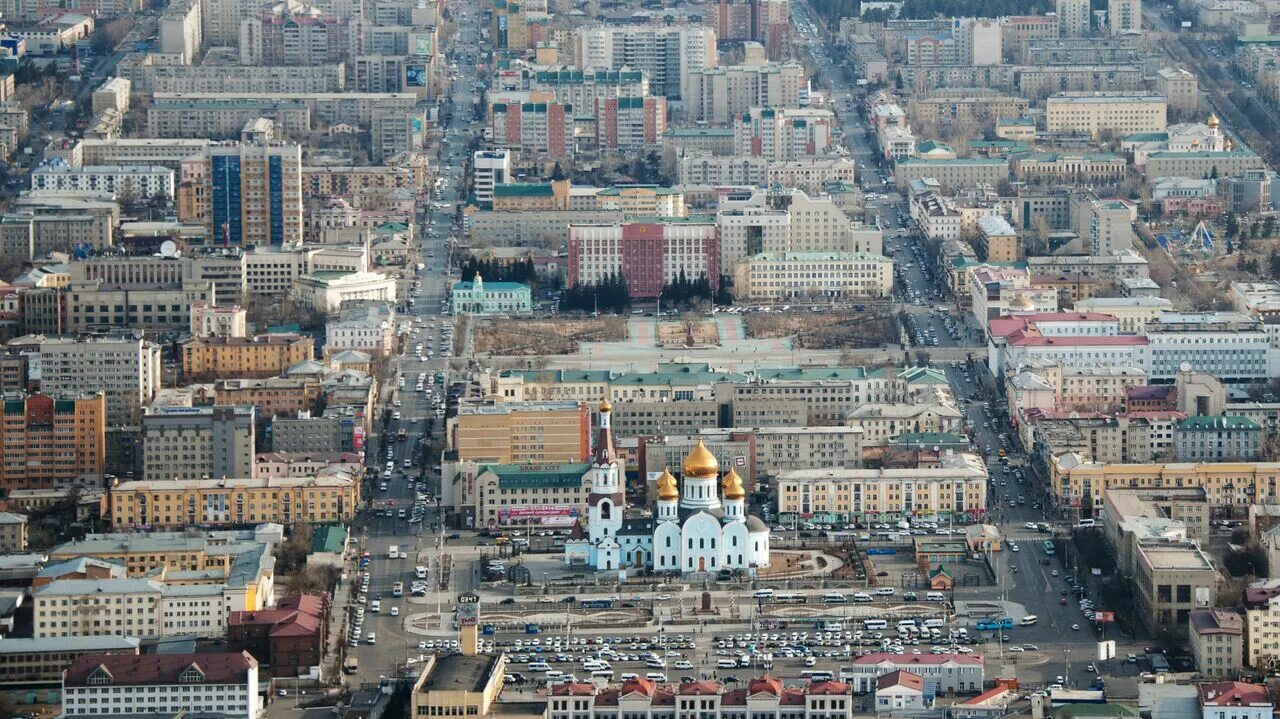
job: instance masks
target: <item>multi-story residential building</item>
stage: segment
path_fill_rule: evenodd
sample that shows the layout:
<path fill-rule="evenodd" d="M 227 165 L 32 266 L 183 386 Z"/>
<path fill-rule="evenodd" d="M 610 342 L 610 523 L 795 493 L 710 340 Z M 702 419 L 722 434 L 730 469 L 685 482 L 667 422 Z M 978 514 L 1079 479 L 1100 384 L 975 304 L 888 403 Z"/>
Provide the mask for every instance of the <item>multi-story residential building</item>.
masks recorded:
<path fill-rule="evenodd" d="M 692 97 L 690 74 L 717 65 L 716 34 L 713 29 L 686 25 L 657 26 L 653 25 L 631 26 L 592 26 L 579 29 L 573 37 L 573 54 L 577 68 L 606 68 L 612 70 L 633 69 L 647 74 L 651 93 L 675 100 Z"/>
<path fill-rule="evenodd" d="M 1119 36 L 1141 32 L 1142 9 L 1140 0 L 1107 0 L 1107 20 L 1109 33 L 1113 36 Z"/>
<path fill-rule="evenodd" d="M 740 300 L 759 301 L 834 301 L 839 299 L 888 297 L 893 290 L 893 260 L 887 257 L 865 253 L 837 252 L 794 252 L 790 253 L 761 253 L 739 261 L 734 269 L 734 296 Z"/>
<path fill-rule="evenodd" d="M 28 519 L 26 515 L 9 512 L 0 512 L 0 551 L 12 554 L 23 553 L 27 551 L 28 545 Z"/>
<path fill-rule="evenodd" d="M 1175 425 L 1173 438 L 1175 459 L 1180 462 L 1226 462 L 1255 460 L 1259 457 L 1262 447 L 1262 427 L 1252 419 L 1238 416 L 1212 416 L 1196 415 L 1188 417 Z"/>
<path fill-rule="evenodd" d="M 569 224 L 567 285 L 573 286 L 598 284 L 613 276 L 621 275 L 626 281 L 632 298 L 656 298 L 666 286 L 683 277 L 691 281 L 705 277 L 714 292 L 719 286 L 721 270 L 717 226 L 714 217 L 690 217 L 686 218 L 654 218 L 650 221 L 633 221 L 609 224 Z"/>
<path fill-rule="evenodd" d="M 1030 272 L 1019 267 L 982 264 L 975 264 L 967 270 L 968 278 L 966 284 L 969 290 L 969 297 L 972 315 L 981 327 L 991 330 L 994 323 L 1012 314 L 1021 315 L 1054 313 L 1058 308 L 1058 293 L 1053 287 L 1033 286 Z"/>
<path fill-rule="evenodd" d="M 1026 115 L 1029 102 L 1023 97 L 990 93 L 980 93 L 969 90 L 937 90 L 922 98 L 915 100 L 911 106 L 913 123 L 935 125 L 956 123 L 983 126 L 1002 117 L 1020 117 Z"/>
<path fill-rule="evenodd" d="M 753 107 L 793 108 L 800 106 L 801 91 L 806 88 L 807 78 L 803 65 L 794 59 L 780 63 L 764 63 L 739 65 L 705 69 L 690 75 L 693 96 L 684 101 L 687 119 L 721 125 L 727 124 L 735 115 L 749 112 Z"/>
<path fill-rule="evenodd" d="M 1239 512 L 1252 503 L 1276 503 L 1278 494 L 1277 484 L 1280 480 L 1280 463 L 1249 462 L 1215 463 L 1145 463 L 1123 464 L 1094 462 L 1074 452 L 1052 458 L 1048 465 L 1054 501 L 1061 507 L 1079 508 L 1084 515 L 1094 515 L 1101 509 L 1103 490 L 1115 488 L 1202 487 L 1219 515 Z"/>
<path fill-rule="evenodd" d="M 788 161 L 825 154 L 831 149 L 836 125 L 834 114 L 827 109 L 795 108 L 753 107 L 748 111 L 734 116 L 732 120 L 733 125 L 735 154 L 743 156 L 761 156 L 773 161 Z"/>
<path fill-rule="evenodd" d="M 1280 658 L 1280 582 L 1273 580 L 1262 580 L 1252 584 L 1245 589 L 1242 603 L 1244 612 L 1245 626 L 1245 643 L 1243 659 L 1245 664 L 1251 667 L 1262 668 L 1273 666 Z"/>
<path fill-rule="evenodd" d="M 254 611 L 234 611 L 228 617 L 227 636 L 228 648 L 257 657 L 270 666 L 276 676 L 294 676 L 307 672 L 306 668 L 322 664 L 326 655 L 331 607 L 327 596 L 305 594 L 285 597 L 273 608 Z"/>
<path fill-rule="evenodd" d="M 61 684 L 64 672 L 82 655 L 122 654 L 139 655 L 140 639 L 133 637 L 102 636 L 98 637 L 77 637 L 37 639 L 8 637 L 0 641 L 0 685 L 55 686 Z"/>
<path fill-rule="evenodd" d="M 1155 75 L 1155 88 L 1156 92 L 1166 97 L 1170 109 L 1187 112 L 1196 111 L 1199 107 L 1199 96 L 1198 79 L 1194 74 L 1183 68 L 1166 67 L 1157 71 Z"/>
<path fill-rule="evenodd" d="M 492 150 L 482 150 L 474 153 L 472 164 L 472 187 L 477 202 L 486 207 L 492 204 L 495 186 L 509 183 L 513 178 L 511 167 L 511 154 L 509 150 L 504 148 Z"/>
<path fill-rule="evenodd" d="M 314 477 L 262 478 L 226 478 L 218 479 L 137 481 L 121 483 L 111 488 L 107 499 L 112 523 L 116 527 L 147 526 L 163 529 L 175 529 L 195 525 L 250 525 L 272 522 L 290 526 L 296 523 L 320 524 L 350 522 L 359 506 L 360 480 L 339 471 Z"/>
<path fill-rule="evenodd" d="M 667 101 L 665 97 L 642 96 L 599 98 L 595 101 L 596 141 L 597 148 L 606 151 L 643 151 L 657 148 L 666 129 Z"/>
<path fill-rule="evenodd" d="M 567 158 L 573 151 L 573 106 L 554 102 L 495 102 L 490 107 L 490 126 L 494 143 L 533 155 L 540 155 L 556 159 Z"/>
<path fill-rule="evenodd" d="M 708 9 L 708 24 L 715 30 L 719 40 L 744 41 L 754 41 L 763 45 L 765 56 L 771 59 L 777 59 L 784 55 L 790 35 L 789 10 L 789 0 L 719 0 Z"/>
<path fill-rule="evenodd" d="M 310 107 L 300 99 L 284 99 L 292 96 L 270 97 L 262 95 L 240 95 L 236 97 L 214 97 L 217 93 L 191 93 L 202 97 L 190 97 L 180 93 L 156 93 L 154 102 L 147 107 L 147 132 L 151 137 L 192 139 L 201 138 L 228 140 L 238 138 L 246 123 L 265 115 L 270 115 L 279 132 L 291 135 L 299 135 L 309 131 L 312 119 Z"/>
<path fill-rule="evenodd" d="M 151 637 L 161 637 L 163 584 L 152 579 L 64 579 L 45 584 L 33 592 L 33 630 L 35 638 L 109 635 Z M 133 607 L 133 612 L 125 612 L 125 606 Z"/>
<path fill-rule="evenodd" d="M 204 41 L 203 26 L 203 3 L 196 0 L 188 0 L 171 4 L 160 17 L 158 35 L 158 49 L 161 54 L 177 56 L 182 64 L 189 65 L 198 62 Z"/>
<path fill-rule="evenodd" d="M 716 223 L 719 229 L 719 266 L 723 272 L 731 272 L 737 263 L 762 253 L 779 256 L 794 253 L 849 253 L 881 255 L 883 234 L 878 228 L 859 226 L 828 196 L 811 197 L 799 189 L 772 190 L 752 192 L 749 196 L 734 196 L 726 198 L 719 203 Z"/>
<path fill-rule="evenodd" d="M 315 409 L 320 395 L 320 382 L 313 376 L 286 376 L 280 377 L 221 379 L 213 382 L 213 395 L 217 403 L 228 405 L 250 405 L 255 407 L 259 416 L 265 418 L 298 417 Z"/>
<path fill-rule="evenodd" d="M 257 145 L 230 143 L 210 146 L 204 155 L 183 163 L 179 203 L 179 217 L 204 224 L 210 243 L 215 245 L 274 247 L 298 245 L 303 239 L 302 173 L 301 146 L 290 144 Z"/>
<path fill-rule="evenodd" d="M 912 157 L 897 162 L 894 171 L 894 178 L 900 189 L 905 188 L 908 182 L 915 179 L 933 178 L 938 182 L 942 191 L 955 191 L 982 185 L 994 186 L 1009 179 L 1009 160 L 1002 158 L 965 158 L 932 160 Z"/>
<path fill-rule="evenodd" d="M 777 510 L 783 523 L 802 516 L 807 521 L 842 523 L 860 521 L 884 521 L 915 518 L 942 521 L 953 519 L 979 520 L 986 515 L 986 465 L 978 456 L 969 454 L 944 454 L 937 466 L 911 469 L 837 469 L 827 468 L 781 471 L 777 478 Z"/>
<path fill-rule="evenodd" d="M 344 62 L 349 59 L 352 33 L 347 18 L 334 15 L 294 15 L 285 8 L 264 6 L 263 10 L 241 23 L 239 40 L 240 62 L 246 65 L 264 65 L 309 66 L 327 63 Z"/>
<path fill-rule="evenodd" d="M 143 407 L 150 403 L 161 386 L 161 348 L 148 340 L 116 338 L 93 338 L 81 340 L 66 338 L 49 338 L 40 343 L 41 390 L 53 397 L 68 397 L 101 392 L 105 394 L 107 428 L 139 424 Z"/>
<path fill-rule="evenodd" d="M 24 397 L 19 395 L 5 397 L 0 422 L 0 442 L 5 448 L 4 458 L 0 463 L 0 486 L 9 491 L 17 489 L 54 489 L 75 486 L 100 486 L 105 468 L 107 405 L 105 394 L 100 391 L 91 395 L 56 395 L 36 394 Z M 22 531 L 25 536 L 25 522 Z"/>
<path fill-rule="evenodd" d="M 254 378 L 280 375 L 293 364 L 314 358 L 314 343 L 312 338 L 299 335 L 276 334 L 272 335 L 260 335 L 249 338 L 221 337 L 194 338 L 182 344 L 182 369 L 184 377 L 210 379 L 232 377 Z"/>
<path fill-rule="evenodd" d="M 974 247 L 980 260 L 985 262 L 1006 263 L 1018 261 L 1020 253 L 1018 233 L 1005 218 L 998 216 L 984 216 L 977 220 L 977 234 Z"/>
<path fill-rule="evenodd" d="M 108 193 L 123 200 L 130 199 L 142 200 L 157 198 L 172 200 L 175 196 L 174 170 L 158 166 L 92 166 L 72 167 L 56 164 L 48 164 L 31 172 L 31 188 L 39 190 Z"/>
<path fill-rule="evenodd" d="M 648 79 L 643 71 L 632 69 L 615 70 L 592 68 L 576 69 L 565 66 L 541 67 L 527 72 L 527 89 L 534 93 L 551 92 L 556 102 L 579 108 L 596 108 L 596 100 L 623 97 L 646 97 L 650 95 Z"/>
<path fill-rule="evenodd" d="M 905 404 L 869 403 L 850 411 L 846 416 L 846 426 L 862 428 L 865 442 L 874 445 L 888 444 L 902 434 L 937 433 L 955 433 L 962 428 L 963 416 L 954 406 L 933 404 Z"/>
<path fill-rule="evenodd" d="M 1081 416 L 1076 412 L 1064 409 L 1055 411 L 1033 411 L 1024 413 L 1019 431 L 1025 443 L 1035 448 L 1034 455 L 1046 461 L 1069 452 L 1077 452 L 1098 462 L 1146 462 L 1168 457 L 1172 454 L 1175 425 L 1186 417 L 1182 413 L 1167 410 L 1110 414 L 1091 413 Z"/>
<path fill-rule="evenodd" d="M 1239 676 L 1243 668 L 1244 618 L 1239 612 L 1219 609 L 1202 609 L 1191 612 L 1189 618 L 1189 642 L 1192 656 L 1197 670 L 1202 676 L 1216 678 L 1230 678 Z"/>
<path fill-rule="evenodd" d="M 591 420 L 587 405 L 574 402 L 504 402 L 461 403 L 450 436 L 450 443 L 459 460 L 521 465 L 526 464 L 580 462 L 588 455 Z"/>
<path fill-rule="evenodd" d="M 251 406 L 212 406 L 208 407 L 153 407 L 142 417 L 143 457 L 143 478 L 156 480 L 254 476 L 256 410 Z"/>
<path fill-rule="evenodd" d="M 1050 96 L 1045 104 L 1046 131 L 1087 134 L 1096 141 L 1103 132 L 1119 135 L 1150 132 L 1163 132 L 1167 126 L 1167 101 L 1163 95 L 1132 94 L 1121 92 L 1065 92 Z M 1127 4 L 1130 0 L 1118 0 Z"/>
<path fill-rule="evenodd" d="M 1060 36 L 1062 37 L 1079 38 L 1089 35 L 1092 25 L 1092 17 L 1091 6 L 1088 0 L 1056 0 L 1055 4 Z"/>
<path fill-rule="evenodd" d="M 190 712 L 222 715 L 230 719 L 261 719 L 265 711 L 259 688 L 259 662 L 251 655 L 244 651 L 237 653 L 162 654 L 151 655 L 115 654 L 82 655 L 66 671 L 62 681 L 63 713 L 67 717 L 109 714 L 122 715 L 160 712 L 174 714 Z"/>
<path fill-rule="evenodd" d="M 204 302 L 197 302 L 190 307 L 191 322 L 190 327 L 191 334 L 198 337 L 245 337 L 247 333 L 247 310 L 239 305 L 219 306 Z"/>

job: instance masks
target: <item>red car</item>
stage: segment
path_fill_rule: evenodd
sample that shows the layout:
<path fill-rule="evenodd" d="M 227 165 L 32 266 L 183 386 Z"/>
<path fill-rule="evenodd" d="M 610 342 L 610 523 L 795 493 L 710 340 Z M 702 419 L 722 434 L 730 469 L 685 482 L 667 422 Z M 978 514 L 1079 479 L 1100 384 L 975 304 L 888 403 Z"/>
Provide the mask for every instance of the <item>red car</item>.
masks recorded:
<path fill-rule="evenodd" d="M 1065 606 L 1066 606 L 1068 602 L 1066 597 L 1061 597 L 1060 600 L 1060 605 Z"/>

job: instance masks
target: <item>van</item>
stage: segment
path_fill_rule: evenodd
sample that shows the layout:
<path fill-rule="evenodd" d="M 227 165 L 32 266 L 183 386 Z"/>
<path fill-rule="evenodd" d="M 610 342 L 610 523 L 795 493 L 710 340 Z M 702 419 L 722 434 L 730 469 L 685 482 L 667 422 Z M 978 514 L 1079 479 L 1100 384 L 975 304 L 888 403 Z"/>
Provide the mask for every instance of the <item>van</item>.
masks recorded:
<path fill-rule="evenodd" d="M 924 626 L 927 628 L 941 628 L 946 626 L 946 623 L 944 619 L 936 618 L 932 618 L 924 620 Z"/>
<path fill-rule="evenodd" d="M 650 672 L 645 674 L 645 678 L 651 681 L 659 683 L 666 683 L 667 681 L 665 674 L 658 672 Z"/>
<path fill-rule="evenodd" d="M 531 662 L 528 666 L 528 670 L 534 672 L 546 672 L 550 670 L 549 664 L 540 661 L 538 662 Z"/>
<path fill-rule="evenodd" d="M 1028 626 L 1035 625 L 1039 618 L 1035 615 L 1027 615 L 1022 618 L 1019 623 L 1022 626 Z"/>
<path fill-rule="evenodd" d="M 882 619 L 868 619 L 863 621 L 863 628 L 867 630 L 882 630 L 887 629 L 888 625 L 887 621 Z"/>
<path fill-rule="evenodd" d="M 1096 526 L 1096 523 L 1094 519 L 1081 519 L 1074 527 L 1081 528 L 1091 528 Z"/>
<path fill-rule="evenodd" d="M 666 667 L 665 661 L 659 658 L 650 658 L 645 661 L 646 667 L 660 669 L 665 669 Z"/>
<path fill-rule="evenodd" d="M 724 669 L 733 669 L 737 668 L 737 664 L 736 660 L 730 659 L 719 659 L 717 662 L 717 667 Z"/>
<path fill-rule="evenodd" d="M 754 591 L 753 598 L 758 599 L 766 599 L 774 597 L 774 591 L 771 589 L 762 589 Z"/>
<path fill-rule="evenodd" d="M 946 601 L 946 596 L 941 592 L 930 591 L 926 593 L 926 597 L 927 601 Z"/>
<path fill-rule="evenodd" d="M 590 676 L 594 679 L 602 679 L 607 681 L 611 681 L 614 678 L 615 674 L 613 670 L 593 670 Z"/>
<path fill-rule="evenodd" d="M 545 674 L 545 678 L 549 680 L 558 679 L 564 675 L 564 672 L 559 670 L 548 670 Z"/>
<path fill-rule="evenodd" d="M 843 594 L 837 593 L 826 593 L 822 598 L 824 602 L 829 604 L 842 603 L 846 603 L 848 600 Z"/>
<path fill-rule="evenodd" d="M 376 645 L 376 634 L 372 632 L 369 632 L 366 638 L 367 644 L 372 645 Z"/>
<path fill-rule="evenodd" d="M 861 592 L 855 592 L 851 597 L 852 601 L 857 602 L 871 602 L 872 600 L 871 596 L 865 593 Z"/>

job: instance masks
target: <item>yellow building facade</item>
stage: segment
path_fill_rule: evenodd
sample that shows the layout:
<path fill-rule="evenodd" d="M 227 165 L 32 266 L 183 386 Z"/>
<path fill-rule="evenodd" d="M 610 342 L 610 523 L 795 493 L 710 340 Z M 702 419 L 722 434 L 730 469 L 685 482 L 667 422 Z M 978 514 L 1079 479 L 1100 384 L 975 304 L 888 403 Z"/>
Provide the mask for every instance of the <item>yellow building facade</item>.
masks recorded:
<path fill-rule="evenodd" d="M 158 529 L 186 527 L 192 525 L 239 525 L 272 522 L 281 524 L 350 522 L 357 510 L 360 498 L 360 482 L 343 473 L 319 477 L 140 481 L 120 483 L 109 490 L 108 501 L 111 522 L 116 528 L 147 527 Z"/>
<path fill-rule="evenodd" d="M 928 518 L 966 517 L 977 520 L 986 515 L 987 470 L 981 459 L 973 455 L 961 454 L 945 456 L 941 466 L 906 469 L 831 469 L 783 471 L 777 479 L 777 508 L 782 521 L 811 519 L 822 522 L 844 522 L 862 520 L 880 521 L 911 517 Z"/>
<path fill-rule="evenodd" d="M 209 379 L 227 377 L 266 377 L 279 375 L 287 368 L 299 362 L 312 359 L 314 355 L 314 342 L 312 338 L 293 334 L 258 335 L 252 338 L 214 337 L 192 339 L 182 345 L 183 377 Z"/>
<path fill-rule="evenodd" d="M 1079 509 L 1085 515 L 1097 514 L 1102 509 L 1104 489 L 1137 489 L 1154 488 L 1201 487 L 1205 490 L 1210 505 L 1220 508 L 1246 508 L 1252 504 L 1271 504 L 1277 502 L 1277 485 L 1280 481 L 1280 463 L 1269 462 L 1181 463 L 1101 463 L 1084 461 L 1078 454 L 1068 453 L 1055 458 L 1051 463 L 1051 483 L 1056 500 L 1061 506 Z"/>

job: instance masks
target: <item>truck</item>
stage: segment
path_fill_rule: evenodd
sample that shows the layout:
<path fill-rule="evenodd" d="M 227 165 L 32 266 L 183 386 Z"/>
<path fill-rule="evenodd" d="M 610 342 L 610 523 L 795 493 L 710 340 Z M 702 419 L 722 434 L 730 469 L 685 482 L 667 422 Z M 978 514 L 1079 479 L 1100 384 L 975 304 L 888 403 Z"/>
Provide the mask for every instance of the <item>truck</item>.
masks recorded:
<path fill-rule="evenodd" d="M 388 552 L 389 559 L 395 559 L 398 557 L 399 549 L 399 545 L 390 545 Z"/>

